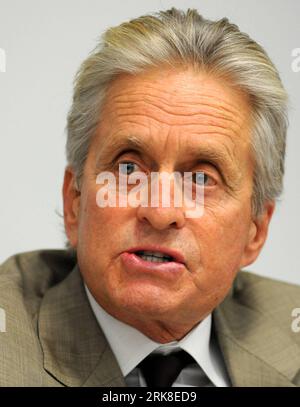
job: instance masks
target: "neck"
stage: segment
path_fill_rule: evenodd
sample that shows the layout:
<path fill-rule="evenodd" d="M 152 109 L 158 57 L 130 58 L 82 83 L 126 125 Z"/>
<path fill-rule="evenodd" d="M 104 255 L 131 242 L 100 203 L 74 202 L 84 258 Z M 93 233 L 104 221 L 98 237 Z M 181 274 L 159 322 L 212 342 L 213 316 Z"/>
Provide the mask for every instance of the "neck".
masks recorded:
<path fill-rule="evenodd" d="M 174 341 L 179 341 L 191 331 L 197 324 L 201 322 L 205 318 L 189 323 L 182 323 L 178 321 L 174 322 L 169 322 L 153 319 L 146 319 L 148 318 L 139 319 L 135 317 L 131 317 L 126 315 L 115 314 L 109 313 L 114 317 L 119 320 L 133 327 L 154 341 L 163 344 L 168 343 Z"/>

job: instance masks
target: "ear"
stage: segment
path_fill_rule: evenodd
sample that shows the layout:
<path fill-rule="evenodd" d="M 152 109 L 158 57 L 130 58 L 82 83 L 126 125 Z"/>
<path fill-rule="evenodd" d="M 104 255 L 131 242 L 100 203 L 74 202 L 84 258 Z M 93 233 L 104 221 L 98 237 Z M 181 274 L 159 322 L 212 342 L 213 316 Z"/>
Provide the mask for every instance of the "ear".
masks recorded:
<path fill-rule="evenodd" d="M 76 248 L 78 239 L 79 210 L 80 204 L 80 193 L 76 187 L 75 177 L 74 172 L 70 167 L 66 167 L 64 176 L 63 189 L 63 202 L 64 218 L 64 222 L 66 234 L 72 247 Z"/>
<path fill-rule="evenodd" d="M 256 218 L 251 220 L 247 242 L 240 265 L 240 268 L 247 266 L 255 261 L 261 251 L 267 237 L 269 224 L 273 214 L 275 207 L 275 201 L 268 201 L 265 205 L 264 212 L 260 216 Z"/>

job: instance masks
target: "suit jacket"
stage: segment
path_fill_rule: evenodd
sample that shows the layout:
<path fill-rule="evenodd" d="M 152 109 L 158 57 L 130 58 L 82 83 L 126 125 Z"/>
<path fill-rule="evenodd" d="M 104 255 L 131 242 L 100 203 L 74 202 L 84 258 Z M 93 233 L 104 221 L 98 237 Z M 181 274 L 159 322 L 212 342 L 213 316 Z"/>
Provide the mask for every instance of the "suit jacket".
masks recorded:
<path fill-rule="evenodd" d="M 117 362 L 90 307 L 76 261 L 75 252 L 68 250 L 42 250 L 18 254 L 9 258 L 0 268 L 0 306 L 6 313 L 6 332 L 0 332 L 0 386 L 125 386 L 125 382 Z M 266 278 L 240 270 L 226 299 L 213 312 L 213 327 L 233 386 L 300 386 L 300 334 L 291 331 L 292 309 L 300 307 L 300 287 Z"/>

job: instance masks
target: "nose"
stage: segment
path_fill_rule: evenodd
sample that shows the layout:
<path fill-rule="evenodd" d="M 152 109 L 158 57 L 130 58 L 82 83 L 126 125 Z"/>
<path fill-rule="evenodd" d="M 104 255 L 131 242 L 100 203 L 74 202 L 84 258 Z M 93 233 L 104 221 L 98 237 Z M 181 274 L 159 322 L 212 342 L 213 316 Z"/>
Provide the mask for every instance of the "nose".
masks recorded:
<path fill-rule="evenodd" d="M 181 208 L 171 207 L 145 207 L 139 206 L 137 209 L 137 217 L 139 221 L 148 223 L 154 228 L 158 230 L 163 230 L 172 227 L 179 229 L 183 227 L 185 223 L 185 217 L 183 212 Z"/>
<path fill-rule="evenodd" d="M 140 205 L 137 209 L 137 217 L 140 222 L 145 222 L 149 224 L 154 228 L 158 230 L 163 230 L 172 227 L 177 229 L 182 228 L 185 224 L 185 213 L 183 208 L 179 206 L 174 206 L 174 182 L 170 187 L 170 200 L 168 205 L 163 205 L 161 195 L 159 198 L 156 206 L 151 206 L 150 201 L 147 201 L 149 205 L 145 206 Z M 164 187 L 163 182 L 163 177 L 160 176 L 159 182 L 160 186 L 159 189 L 161 192 Z M 151 196 L 151 192 L 149 191 L 149 192 Z"/>

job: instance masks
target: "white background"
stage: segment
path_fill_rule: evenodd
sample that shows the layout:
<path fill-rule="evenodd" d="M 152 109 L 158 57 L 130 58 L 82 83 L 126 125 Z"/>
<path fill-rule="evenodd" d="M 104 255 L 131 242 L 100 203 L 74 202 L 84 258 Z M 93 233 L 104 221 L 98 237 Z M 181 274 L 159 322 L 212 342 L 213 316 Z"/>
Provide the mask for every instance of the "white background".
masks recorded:
<path fill-rule="evenodd" d="M 95 46 L 100 34 L 108 27 L 149 12 L 175 7 L 182 8 L 194 7 L 207 18 L 216 19 L 226 16 L 265 48 L 278 68 L 290 97 L 290 116 L 286 168 L 285 191 L 272 221 L 268 240 L 258 260 L 246 269 L 271 277 L 300 284 L 300 248 L 299 244 L 300 216 L 300 73 L 292 70 L 292 50 L 300 47 L 300 0 L 245 0 L 145 1 L 131 0 L 127 1 L 65 0 L 0 0 L 0 47 L 6 51 L 6 73 L 0 72 L 0 186 L 0 263 L 9 256 L 18 252 L 43 248 L 64 248 L 65 239 L 62 220 L 57 213 L 62 213 L 61 189 L 65 163 L 65 128 L 67 112 L 70 106 L 73 77 L 81 62 Z"/>

